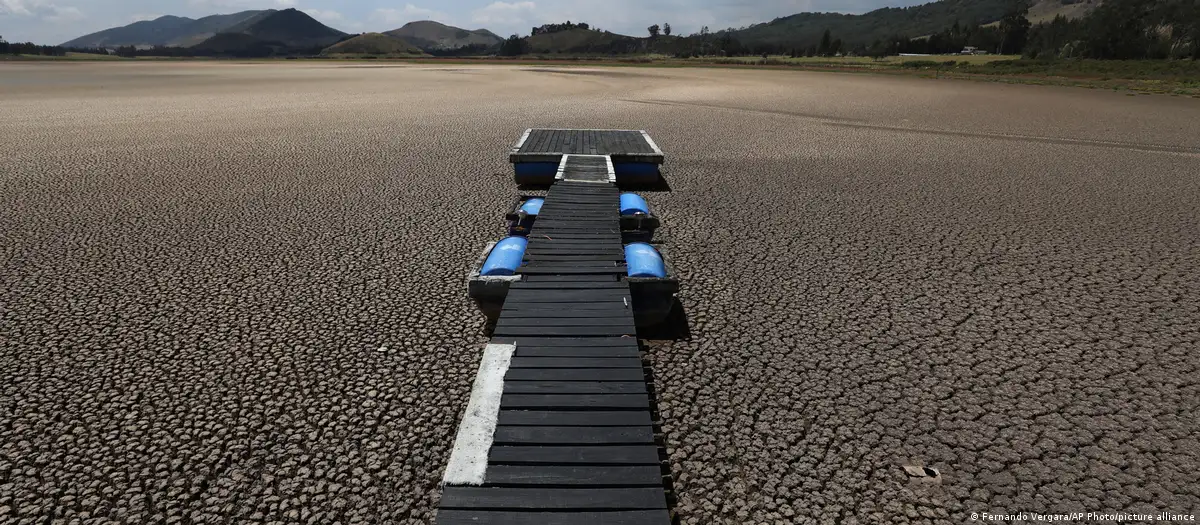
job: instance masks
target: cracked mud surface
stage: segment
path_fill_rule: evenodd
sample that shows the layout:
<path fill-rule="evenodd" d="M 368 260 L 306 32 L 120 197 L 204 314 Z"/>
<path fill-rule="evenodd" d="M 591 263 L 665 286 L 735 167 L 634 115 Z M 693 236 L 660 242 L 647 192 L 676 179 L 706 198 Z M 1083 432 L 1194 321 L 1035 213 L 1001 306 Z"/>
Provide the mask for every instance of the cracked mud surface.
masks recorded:
<path fill-rule="evenodd" d="M 0 67 L 0 407 L 0 522 L 166 522 L 430 523 L 441 475 L 485 340 L 482 320 L 465 296 L 464 274 L 484 244 L 501 236 L 503 209 L 516 194 L 506 151 L 527 126 L 647 129 L 665 152 L 672 194 L 648 194 L 681 284 L 693 338 L 649 346 L 682 524 L 964 522 L 970 512 L 1186 512 L 1200 509 L 1200 384 L 1200 211 L 1200 105 L 1191 100 L 1123 96 L 1082 90 L 789 72 L 633 69 L 615 74 L 568 75 L 517 68 L 343 68 L 309 64 L 20 64 Z M 909 481 L 906 464 L 937 468 L 939 483 Z"/>

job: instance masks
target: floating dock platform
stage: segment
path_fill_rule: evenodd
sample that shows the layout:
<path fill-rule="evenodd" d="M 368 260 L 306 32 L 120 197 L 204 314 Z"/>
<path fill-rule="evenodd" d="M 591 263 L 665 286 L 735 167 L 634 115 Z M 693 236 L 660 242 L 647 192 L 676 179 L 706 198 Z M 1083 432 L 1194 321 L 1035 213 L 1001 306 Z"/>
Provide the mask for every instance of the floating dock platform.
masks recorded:
<path fill-rule="evenodd" d="M 647 376 L 641 360 L 625 248 L 622 241 L 616 167 L 622 164 L 652 164 L 656 174 L 663 157 L 644 132 L 592 130 L 529 130 L 512 153 L 515 165 L 530 164 L 552 183 L 530 232 L 520 265 L 506 280 L 508 288 L 447 465 L 436 523 L 440 525 L 670 525 L 668 493 L 670 474 L 662 455 Z"/>
<path fill-rule="evenodd" d="M 637 130 L 527 129 L 510 152 L 510 161 L 514 166 L 515 179 L 518 185 L 550 185 L 562 170 L 561 163 L 565 155 L 583 155 L 607 157 L 619 184 L 653 184 L 660 179 L 660 167 L 664 160 L 664 154 L 646 132 Z"/>

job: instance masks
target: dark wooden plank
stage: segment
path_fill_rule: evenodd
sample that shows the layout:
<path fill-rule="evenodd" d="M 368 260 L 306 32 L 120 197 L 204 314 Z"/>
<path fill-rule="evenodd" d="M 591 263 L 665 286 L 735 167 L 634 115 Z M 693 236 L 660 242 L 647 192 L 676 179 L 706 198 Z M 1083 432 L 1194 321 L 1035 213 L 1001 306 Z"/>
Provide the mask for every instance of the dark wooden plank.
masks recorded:
<path fill-rule="evenodd" d="M 544 237 L 529 238 L 527 250 L 614 250 L 620 249 L 623 254 L 623 248 L 618 248 L 621 246 L 618 239 L 606 240 L 597 240 L 586 238 L 568 238 L 562 239 L 557 236 L 552 236 L 551 240 Z"/>
<path fill-rule="evenodd" d="M 536 319 L 540 318 L 551 319 L 591 318 L 602 319 L 623 319 L 632 318 L 632 311 L 622 306 L 621 308 L 592 310 L 572 309 L 539 309 L 535 308 L 523 309 L 511 309 L 503 310 L 499 319 Z"/>
<path fill-rule="evenodd" d="M 499 324 L 493 332 L 495 336 L 549 335 L 578 336 L 602 336 L 625 335 L 636 335 L 636 329 L 633 325 L 621 326 L 514 326 Z"/>
<path fill-rule="evenodd" d="M 619 190 L 615 186 L 609 185 L 603 185 L 599 186 L 591 184 L 569 181 L 561 181 L 554 185 L 548 190 L 551 192 L 585 191 L 604 192 L 610 192 L 615 193 Z"/>
<path fill-rule="evenodd" d="M 527 250 L 619 250 L 623 252 L 623 248 L 620 248 L 620 241 L 615 239 L 598 241 L 585 238 L 574 238 L 560 239 L 556 237 L 549 239 L 542 237 L 530 238 L 527 246 Z"/>
<path fill-rule="evenodd" d="M 589 230 L 572 230 L 556 229 L 554 230 L 538 230 L 537 237 L 529 239 L 527 250 L 556 251 L 560 255 L 578 254 L 583 255 L 595 255 L 587 252 L 616 253 L 625 253 L 616 231 L 604 232 L 603 236 L 591 234 Z M 565 250 L 570 250 L 566 253 L 561 253 Z"/>
<path fill-rule="evenodd" d="M 592 199 L 611 203 L 619 199 L 619 191 L 611 185 L 572 181 L 559 181 L 547 191 L 547 196 L 559 198 L 566 197 Z M 564 202 L 562 200 L 550 201 L 551 204 Z"/>
<path fill-rule="evenodd" d="M 529 296 L 515 295 L 505 299 L 505 308 L 522 309 L 573 309 L 596 310 L 618 310 L 630 308 L 628 296 L 614 295 L 605 297 L 595 297 L 591 300 L 581 299 L 577 300 L 560 298 L 553 301 L 538 300 Z"/>
<path fill-rule="evenodd" d="M 559 269 L 563 270 L 563 273 L 626 273 L 626 265 L 615 261 L 601 263 L 583 263 L 561 262 L 531 262 L 518 268 L 517 272 L 522 272 L 528 270 L 536 270 L 528 273 L 559 273 L 553 270 Z"/>
<path fill-rule="evenodd" d="M 611 216 L 619 216 L 619 206 L 608 206 L 613 203 L 605 202 L 586 202 L 582 203 L 564 202 L 557 202 L 553 200 L 557 197 L 547 197 L 548 201 L 555 203 L 553 207 L 548 208 L 544 206 L 539 211 L 538 217 L 575 217 L 580 216 L 600 218 L 607 218 Z"/>
<path fill-rule="evenodd" d="M 531 248 L 526 250 L 525 254 L 526 258 L 534 258 L 538 259 L 546 257 L 591 257 L 595 259 L 606 257 L 619 260 L 624 258 L 623 251 L 607 247 L 582 245 L 570 247 L 562 246 L 555 246 Z"/>
<path fill-rule="evenodd" d="M 573 394 L 551 395 L 527 394 L 511 394 L 505 393 L 501 398 L 500 408 L 505 409 L 577 410 L 588 409 L 600 410 L 619 409 L 649 409 L 649 401 L 646 394 Z"/>
<path fill-rule="evenodd" d="M 512 357 L 510 364 L 510 368 L 631 368 L 642 369 L 642 363 L 640 359 L 630 358 L 573 358 L 529 357 Z"/>
<path fill-rule="evenodd" d="M 590 274 L 601 273 L 626 274 L 628 270 L 624 265 L 616 266 L 594 267 L 596 266 L 579 267 L 546 265 L 537 267 L 525 267 L 519 268 L 519 273 L 524 275 L 547 274 Z"/>
<path fill-rule="evenodd" d="M 544 139 L 544 132 L 535 129 L 531 131 L 526 140 L 526 141 L 518 151 L 521 153 L 534 153 L 540 151 L 539 146 Z"/>
<path fill-rule="evenodd" d="M 558 181 L 546 192 L 551 195 L 567 195 L 571 194 L 590 195 L 604 195 L 616 198 L 619 192 L 617 188 L 610 184 L 597 184 L 575 181 Z M 574 158 L 568 160 L 569 164 Z"/>
<path fill-rule="evenodd" d="M 516 303 L 547 302 L 599 301 L 618 301 L 629 296 L 628 290 L 620 289 L 586 289 L 552 290 L 513 288 L 508 293 L 506 301 L 512 301 Z"/>
<path fill-rule="evenodd" d="M 554 194 L 542 207 L 539 212 L 544 211 L 593 211 L 601 213 L 605 213 L 619 210 L 619 197 L 612 195 L 612 200 L 617 202 L 610 202 L 591 204 L 567 205 L 552 199 L 558 194 Z"/>
<path fill-rule="evenodd" d="M 577 221 L 596 222 L 614 220 L 619 220 L 619 209 L 614 207 L 612 210 L 546 210 L 540 211 L 538 220 L 546 222 L 565 221 Z"/>
<path fill-rule="evenodd" d="M 582 524 L 593 525 L 670 525 L 670 517 L 667 510 L 654 510 L 615 511 L 601 512 L 524 512 L 481 510 L 438 510 L 436 525 L 578 525 Z"/>
<path fill-rule="evenodd" d="M 613 280 L 601 281 L 575 281 L 563 280 L 561 281 L 533 281 L 517 282 L 510 285 L 510 291 L 517 290 L 541 290 L 584 289 L 617 289 L 628 290 L 628 283 Z"/>
<path fill-rule="evenodd" d="M 592 222 L 568 220 L 552 221 L 548 220 L 536 222 L 533 227 L 538 234 L 551 234 L 550 232 L 568 233 L 574 235 L 583 235 L 590 234 L 594 236 L 615 237 L 619 240 L 620 228 L 620 221 L 615 217 L 610 220 Z"/>
<path fill-rule="evenodd" d="M 663 487 L 627 488 L 595 488 L 581 489 L 494 487 L 468 487 L 448 486 L 443 489 L 440 507 L 446 509 L 585 509 L 642 510 L 667 509 Z"/>
<path fill-rule="evenodd" d="M 554 229 L 567 230 L 571 230 L 588 229 L 597 231 L 599 233 L 619 233 L 620 221 L 618 216 L 614 214 L 611 218 L 599 219 L 587 219 L 569 218 L 559 219 L 541 218 L 535 222 L 533 226 L 542 230 Z"/>
<path fill-rule="evenodd" d="M 497 426 L 584 426 L 588 427 L 607 426 L 647 426 L 653 423 L 650 412 L 646 411 L 565 411 L 543 410 L 502 410 L 498 412 Z"/>
<path fill-rule="evenodd" d="M 619 200 L 617 196 L 599 195 L 594 196 L 582 195 L 571 195 L 553 194 L 546 197 L 547 201 L 555 203 L 556 206 L 568 206 L 577 204 L 579 205 L 597 207 L 610 205 L 617 211 Z M 546 213 L 557 213 L 557 210 L 546 210 Z M 613 213 L 614 217 L 619 214 Z M 539 218 L 541 215 L 541 211 L 539 211 Z"/>
<path fill-rule="evenodd" d="M 619 231 L 562 231 L 548 228 L 544 232 L 535 226 L 533 232 L 529 235 L 528 239 L 531 244 L 536 241 L 558 242 L 563 244 L 584 243 L 611 245 L 620 245 L 621 237 Z"/>
<path fill-rule="evenodd" d="M 539 219 L 536 221 L 535 226 L 545 228 L 552 228 L 564 226 L 575 226 L 596 227 L 600 228 L 609 227 L 613 224 L 619 224 L 619 215 L 615 213 L 611 217 L 599 218 L 590 218 L 574 217 L 558 219 L 552 219 L 548 217 L 539 216 Z"/>
<path fill-rule="evenodd" d="M 517 337 L 509 340 L 509 344 L 515 344 L 519 346 L 530 346 L 534 347 L 545 346 L 595 347 L 638 347 L 638 340 L 633 337 L 597 337 L 581 338 L 559 337 Z"/>
<path fill-rule="evenodd" d="M 599 465 L 660 465 L 660 460 L 656 446 L 648 444 L 636 445 L 570 446 L 553 445 L 539 446 L 492 446 L 489 455 L 489 465 L 565 465 L 576 464 Z"/>
<path fill-rule="evenodd" d="M 515 284 L 519 284 L 524 285 L 532 283 L 546 283 L 569 282 L 573 283 L 594 282 L 620 282 L 615 276 L 599 275 L 573 276 L 560 276 L 546 275 L 544 276 L 531 276 Z"/>
<path fill-rule="evenodd" d="M 522 260 L 529 262 L 577 263 L 575 262 L 592 263 L 619 262 L 626 260 L 623 256 L 619 256 L 611 254 L 596 254 L 574 255 L 550 254 L 526 254 Z"/>
<path fill-rule="evenodd" d="M 551 317 L 531 315 L 527 317 L 513 316 L 501 317 L 497 322 L 497 327 L 606 327 L 621 328 L 623 333 L 632 333 L 637 330 L 631 330 L 634 324 L 632 315 L 624 317 Z"/>
<path fill-rule="evenodd" d="M 645 394 L 647 390 L 643 377 L 637 381 L 627 382 L 592 382 L 572 381 L 568 382 L 552 381 L 504 381 L 504 393 L 521 394 Z"/>
<path fill-rule="evenodd" d="M 556 427 L 542 426 L 496 426 L 492 442 L 497 445 L 613 445 L 654 444 L 655 438 L 652 426 L 643 426 L 618 427 L 610 426 L 596 427 L 574 426 Z"/>
<path fill-rule="evenodd" d="M 564 180 L 556 182 L 547 192 L 547 196 L 560 197 L 571 197 L 600 199 L 617 200 L 619 193 L 615 187 L 609 184 L 600 184 L 585 182 Z M 568 171 L 574 166 L 575 156 L 568 160 Z M 604 170 L 607 172 L 607 165 Z"/>
<path fill-rule="evenodd" d="M 604 487 L 632 487 L 641 486 L 662 488 L 663 484 L 661 468 L 657 466 L 537 466 L 489 465 L 486 472 L 485 484 L 495 486 L 581 486 Z"/>
<path fill-rule="evenodd" d="M 535 381 L 539 380 L 554 381 L 644 381 L 644 374 L 643 370 L 630 368 L 614 369 L 510 369 L 506 372 L 505 381 Z M 636 357 L 621 349 L 526 349 L 518 348 L 515 353 L 519 357 L 622 358 L 620 357 Z"/>

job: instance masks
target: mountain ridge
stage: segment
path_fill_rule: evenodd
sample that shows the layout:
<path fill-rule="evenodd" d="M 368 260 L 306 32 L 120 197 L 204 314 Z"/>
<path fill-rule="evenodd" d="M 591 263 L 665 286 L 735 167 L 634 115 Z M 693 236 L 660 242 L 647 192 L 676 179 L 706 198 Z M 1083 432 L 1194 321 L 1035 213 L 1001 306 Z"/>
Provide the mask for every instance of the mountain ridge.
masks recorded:
<path fill-rule="evenodd" d="M 491 46 L 497 45 L 504 40 L 494 33 L 486 29 L 469 30 L 452 26 L 431 20 L 410 21 L 400 28 L 382 33 L 400 38 L 425 51 L 453 49 L 474 45 Z"/>

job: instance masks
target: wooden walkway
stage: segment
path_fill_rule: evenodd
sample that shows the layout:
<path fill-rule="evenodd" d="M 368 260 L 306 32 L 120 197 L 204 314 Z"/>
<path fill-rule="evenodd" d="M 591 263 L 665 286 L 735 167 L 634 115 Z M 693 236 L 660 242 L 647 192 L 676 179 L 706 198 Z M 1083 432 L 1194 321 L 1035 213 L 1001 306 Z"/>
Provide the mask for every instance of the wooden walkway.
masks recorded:
<path fill-rule="evenodd" d="M 619 162 L 645 162 L 662 165 L 664 158 L 663 153 L 645 131 L 624 130 L 529 129 L 510 153 L 510 161 L 514 163 L 525 162 L 558 162 L 562 155 L 572 154 L 581 155 L 606 155 Z"/>
<path fill-rule="evenodd" d="M 635 329 L 629 285 L 621 279 L 626 273 L 618 210 L 619 194 L 616 185 L 598 176 L 595 158 L 583 157 L 578 165 L 564 158 L 565 174 L 549 190 L 529 238 L 520 280 L 511 285 L 491 343 L 516 346 L 503 381 L 503 391 L 482 486 L 444 486 L 437 521 L 441 525 L 667 525 L 671 522 L 648 391 Z"/>

